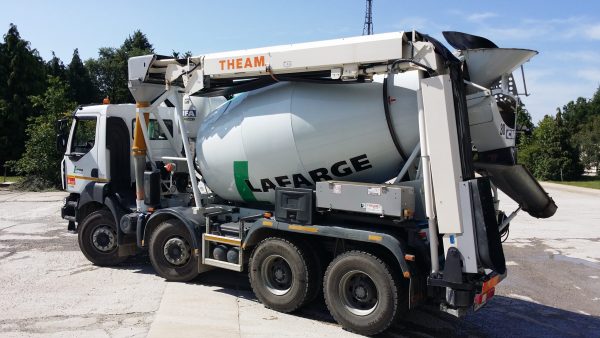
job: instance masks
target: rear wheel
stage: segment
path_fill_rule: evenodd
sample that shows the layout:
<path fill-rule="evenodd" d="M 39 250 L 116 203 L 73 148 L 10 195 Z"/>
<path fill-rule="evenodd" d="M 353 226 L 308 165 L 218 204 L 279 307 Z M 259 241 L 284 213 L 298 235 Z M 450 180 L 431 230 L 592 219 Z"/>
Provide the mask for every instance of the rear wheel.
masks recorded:
<path fill-rule="evenodd" d="M 350 331 L 366 335 L 373 335 L 381 332 L 388 328 L 402 311 L 406 305 L 401 299 L 405 298 L 399 289 L 399 284 L 389 266 L 378 258 L 368 253 L 359 251 L 351 251 L 340 255 L 333 260 L 326 271 L 324 281 L 324 295 L 328 309 L 337 322 Z"/>
<path fill-rule="evenodd" d="M 79 226 L 78 237 L 78 243 L 81 250 L 85 257 L 91 262 L 96 265 L 103 266 L 109 266 L 116 265 L 124 261 L 128 257 L 118 257 L 117 230 L 113 216 L 108 210 L 98 210 L 87 215 Z"/>
<path fill-rule="evenodd" d="M 162 277 L 169 281 L 186 282 L 195 278 L 198 274 L 198 259 L 193 253 L 191 236 L 188 230 L 181 221 L 174 219 L 170 219 L 160 223 L 152 233 L 149 245 L 149 254 L 151 262 L 156 272 Z"/>
<path fill-rule="evenodd" d="M 258 244 L 251 256 L 249 264 L 249 277 L 252 288 L 259 301 L 267 307 L 282 312 L 292 312 L 313 299 L 318 291 L 320 280 L 317 267 L 312 256 L 303 245 L 294 243 L 280 238 L 267 238 Z"/>

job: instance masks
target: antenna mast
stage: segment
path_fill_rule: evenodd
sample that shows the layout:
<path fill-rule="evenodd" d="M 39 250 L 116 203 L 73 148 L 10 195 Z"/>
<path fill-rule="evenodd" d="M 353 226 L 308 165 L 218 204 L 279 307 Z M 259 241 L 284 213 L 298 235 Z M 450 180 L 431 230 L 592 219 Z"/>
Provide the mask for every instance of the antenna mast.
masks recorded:
<path fill-rule="evenodd" d="M 362 35 L 372 35 L 373 33 L 372 9 L 372 0 L 366 0 L 366 8 L 364 26 Z"/>

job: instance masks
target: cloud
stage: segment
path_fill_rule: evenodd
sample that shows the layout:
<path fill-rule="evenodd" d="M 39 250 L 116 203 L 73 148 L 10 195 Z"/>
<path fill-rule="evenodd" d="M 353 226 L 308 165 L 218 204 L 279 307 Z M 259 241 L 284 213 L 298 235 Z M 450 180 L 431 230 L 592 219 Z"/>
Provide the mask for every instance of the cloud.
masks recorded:
<path fill-rule="evenodd" d="M 586 36 L 590 39 L 595 40 L 600 40 L 600 24 L 594 24 L 596 25 L 591 25 L 585 28 L 584 29 L 583 31 L 585 35 Z"/>
<path fill-rule="evenodd" d="M 575 100 L 579 97 L 591 98 L 594 92 L 598 87 L 600 79 L 600 68 L 593 68 L 588 69 L 574 68 L 569 69 L 548 67 L 534 67 L 536 68 L 526 69 L 525 76 L 526 74 L 527 87 L 531 95 L 527 97 L 521 97 L 532 117 L 534 122 L 538 121 L 545 115 L 555 115 L 557 107 L 561 108 L 570 101 Z M 522 91 L 520 77 L 516 73 L 518 89 Z"/>
<path fill-rule="evenodd" d="M 588 63 L 600 63 L 600 52 L 596 51 L 588 50 L 579 50 L 576 52 L 569 51 L 567 52 L 557 52 L 553 54 L 558 60 L 565 61 L 574 61 Z"/>
<path fill-rule="evenodd" d="M 562 41 L 575 38 L 581 38 L 595 40 L 600 40 L 600 24 L 591 21 L 589 17 L 573 16 L 574 17 L 541 19 L 523 18 L 510 25 L 505 24 L 499 25 L 489 25 L 486 20 L 472 21 L 479 25 L 479 33 L 484 36 L 502 41 L 529 40 Z"/>
<path fill-rule="evenodd" d="M 471 22 L 479 23 L 486 20 L 497 16 L 497 14 L 492 12 L 483 12 L 481 13 L 475 13 L 468 16 L 467 15 L 467 20 Z"/>
<path fill-rule="evenodd" d="M 596 83 L 596 85 L 600 84 L 600 68 L 586 68 L 577 71 L 576 74 L 581 79 Z"/>

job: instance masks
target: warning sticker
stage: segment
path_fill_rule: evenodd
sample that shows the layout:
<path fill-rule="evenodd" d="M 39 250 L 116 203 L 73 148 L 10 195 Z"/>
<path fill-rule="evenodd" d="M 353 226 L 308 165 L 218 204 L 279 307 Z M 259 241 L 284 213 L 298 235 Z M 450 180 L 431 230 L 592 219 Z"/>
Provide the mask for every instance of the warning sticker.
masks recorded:
<path fill-rule="evenodd" d="M 335 194 L 341 194 L 342 190 L 342 185 L 340 184 L 334 184 L 333 187 L 333 191 L 331 191 Z"/>
<path fill-rule="evenodd" d="M 382 193 L 382 188 L 380 187 L 371 187 L 370 189 L 369 187 L 367 191 L 368 195 L 375 195 L 380 196 Z"/>
<path fill-rule="evenodd" d="M 365 212 L 381 214 L 383 211 L 382 205 L 381 204 L 373 203 L 362 203 L 361 206 L 363 208 L 367 211 Z"/>

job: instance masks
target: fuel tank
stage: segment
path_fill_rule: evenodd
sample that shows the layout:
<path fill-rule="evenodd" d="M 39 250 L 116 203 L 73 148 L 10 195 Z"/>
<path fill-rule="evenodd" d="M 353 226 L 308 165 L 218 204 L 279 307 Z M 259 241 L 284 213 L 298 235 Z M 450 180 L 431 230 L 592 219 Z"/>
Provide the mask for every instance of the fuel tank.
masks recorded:
<path fill-rule="evenodd" d="M 380 82 L 356 84 L 321 84 L 294 82 L 283 82 L 242 94 L 225 103 L 206 117 L 199 129 L 196 142 L 196 160 L 207 184 L 217 195 L 228 200 L 251 202 L 257 201 L 274 203 L 275 187 L 313 187 L 316 181 L 341 179 L 358 182 L 382 183 L 396 176 L 404 163 L 403 156 L 410 153 L 418 142 L 418 118 L 417 97 L 418 81 L 415 72 L 393 75 L 387 83 L 387 93 L 384 94 L 384 84 Z M 385 110 L 384 99 L 389 104 L 388 115 Z"/>

